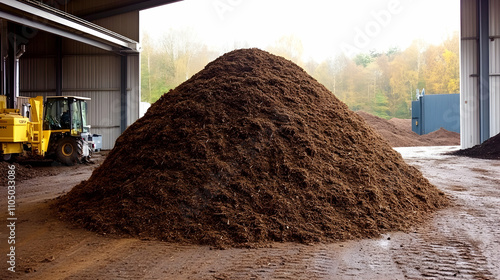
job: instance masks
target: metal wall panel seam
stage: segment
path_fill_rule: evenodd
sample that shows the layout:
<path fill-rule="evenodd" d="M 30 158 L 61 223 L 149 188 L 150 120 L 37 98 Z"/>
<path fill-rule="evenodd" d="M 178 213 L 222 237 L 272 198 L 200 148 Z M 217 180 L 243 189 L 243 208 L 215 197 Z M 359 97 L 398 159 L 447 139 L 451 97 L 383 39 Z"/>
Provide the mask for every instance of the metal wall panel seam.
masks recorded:
<path fill-rule="evenodd" d="M 477 41 L 473 40 L 461 40 L 460 44 L 461 78 L 460 112 L 461 116 L 460 126 L 461 134 L 461 148 L 467 148 L 477 144 L 479 134 L 478 130 L 479 126 L 478 112 L 479 104 L 477 104 L 478 90 L 477 78 L 470 75 L 478 74 L 477 61 L 478 50 Z M 460 0 L 461 10 L 461 25 L 460 34 L 461 38 L 478 37 L 477 28 L 477 1 Z"/>
<path fill-rule="evenodd" d="M 492 39 L 490 42 L 490 136 L 494 136 L 500 133 L 500 77 L 496 76 L 491 76 L 496 73 L 500 73 L 500 38 L 497 36 L 500 35 L 500 0 L 490 0 L 490 9 L 489 13 L 490 19 L 489 25 L 490 29 L 490 38 Z"/>

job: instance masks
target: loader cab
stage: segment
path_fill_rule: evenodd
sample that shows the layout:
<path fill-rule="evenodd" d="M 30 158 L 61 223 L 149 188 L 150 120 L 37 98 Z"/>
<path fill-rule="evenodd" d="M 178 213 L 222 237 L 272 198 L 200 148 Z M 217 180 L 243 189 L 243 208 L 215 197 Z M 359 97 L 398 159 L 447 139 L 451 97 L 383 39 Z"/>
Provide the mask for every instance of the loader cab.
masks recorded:
<path fill-rule="evenodd" d="M 69 132 L 71 136 L 78 136 L 84 132 L 88 132 L 88 127 L 86 122 L 87 118 L 87 102 L 91 98 L 68 96 L 55 96 L 53 97 L 47 97 L 44 108 L 44 130 L 50 130 L 54 132 L 62 132 L 64 133 Z"/>

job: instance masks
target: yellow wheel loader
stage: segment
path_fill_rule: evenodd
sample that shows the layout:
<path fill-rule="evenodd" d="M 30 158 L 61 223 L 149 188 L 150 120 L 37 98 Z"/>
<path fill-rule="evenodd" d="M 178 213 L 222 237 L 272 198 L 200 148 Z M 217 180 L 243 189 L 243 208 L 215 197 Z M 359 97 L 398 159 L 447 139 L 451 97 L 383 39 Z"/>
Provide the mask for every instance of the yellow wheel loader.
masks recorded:
<path fill-rule="evenodd" d="M 0 156 L 5 160 L 10 160 L 13 156 L 22 155 L 54 159 L 66 165 L 73 165 L 89 159 L 94 148 L 92 141 L 88 141 L 91 127 L 86 124 L 87 106 L 86 102 L 91 98 L 69 96 L 60 96 L 46 97 L 45 105 L 43 96 L 30 98 L 27 112 L 25 116 L 21 115 L 18 109 L 6 109 L 6 96 L 0 96 Z"/>

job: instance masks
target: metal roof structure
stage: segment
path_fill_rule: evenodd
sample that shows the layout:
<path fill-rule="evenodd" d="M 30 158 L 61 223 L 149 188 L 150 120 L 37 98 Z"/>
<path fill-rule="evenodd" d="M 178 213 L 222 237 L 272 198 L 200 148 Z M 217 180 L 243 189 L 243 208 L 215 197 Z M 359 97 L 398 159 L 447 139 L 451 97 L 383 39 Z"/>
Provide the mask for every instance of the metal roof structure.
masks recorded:
<path fill-rule="evenodd" d="M 76 0 L 70 1 L 42 1 L 26 0 L 22 1 L 6 0 L 0 0 L 0 17 L 23 25 L 46 31 L 50 33 L 75 40 L 110 51 L 123 50 L 139 51 L 138 42 L 90 22 L 90 21 L 115 16 L 121 14 L 132 12 L 172 3 L 181 0 L 155 0 L 143 1 L 133 0 L 111 1 L 81 1 Z M 56 3 L 63 3 L 62 9 L 72 11 L 72 13 L 60 10 L 61 6 Z"/>
<path fill-rule="evenodd" d="M 138 42 L 87 21 L 53 8 L 51 6 L 45 5 L 31 1 L 22 2 L 5 0 L 0 0 L 0 17 L 13 22 L 41 30 L 103 49 L 110 51 L 118 51 L 122 50 L 139 51 Z"/>
<path fill-rule="evenodd" d="M 93 133 L 103 134 L 103 149 L 111 149 L 116 139 L 126 127 L 135 121 L 139 116 L 140 90 L 140 72 L 139 53 L 141 49 L 139 41 L 139 11 L 179 1 L 179 0 L 64 0 L 0 0 L 0 40 L 1 46 L 0 89 L 2 94 L 7 96 L 9 107 L 17 107 L 17 96 L 33 97 L 38 96 L 78 96 L 89 98 L 89 122 L 94 129 Z"/>

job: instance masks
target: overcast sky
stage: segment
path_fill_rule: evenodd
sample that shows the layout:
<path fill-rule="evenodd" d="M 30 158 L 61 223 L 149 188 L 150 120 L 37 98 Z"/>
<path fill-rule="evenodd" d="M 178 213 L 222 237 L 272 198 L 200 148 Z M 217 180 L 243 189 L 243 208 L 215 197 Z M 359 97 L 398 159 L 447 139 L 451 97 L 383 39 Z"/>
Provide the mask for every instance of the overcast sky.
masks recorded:
<path fill-rule="evenodd" d="M 185 0 L 179 2 L 147 10 L 141 12 L 141 29 L 156 38 L 160 37 L 171 28 L 184 30 L 191 29 L 201 41 L 214 48 L 228 51 L 237 46 L 257 47 L 265 49 L 284 35 L 293 35 L 301 39 L 304 49 L 304 59 L 312 58 L 319 61 L 329 57 L 333 57 L 341 52 L 351 55 L 358 52 L 366 52 L 370 50 L 385 51 L 392 47 L 403 49 L 409 46 L 414 39 L 422 39 L 431 44 L 438 44 L 455 31 L 459 31 L 459 0 L 382 0 L 362 1 L 358 0 L 340 1 L 314 0 Z"/>

